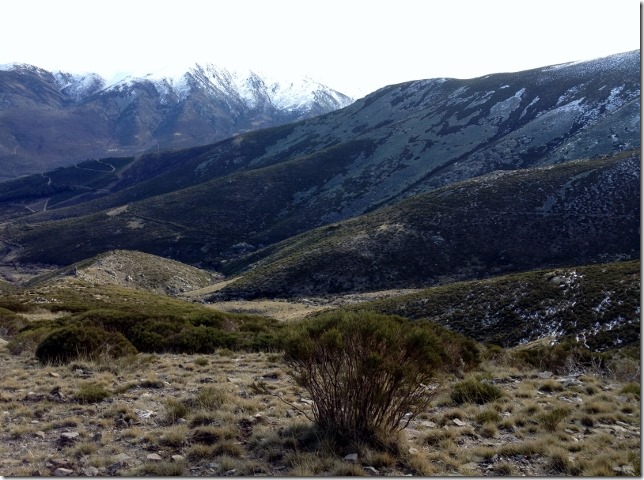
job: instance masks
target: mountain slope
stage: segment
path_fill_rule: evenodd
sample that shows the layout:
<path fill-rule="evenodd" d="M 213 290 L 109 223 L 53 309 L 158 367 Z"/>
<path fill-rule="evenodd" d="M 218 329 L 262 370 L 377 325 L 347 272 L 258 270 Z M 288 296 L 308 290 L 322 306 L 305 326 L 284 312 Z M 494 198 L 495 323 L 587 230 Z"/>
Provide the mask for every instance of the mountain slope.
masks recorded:
<path fill-rule="evenodd" d="M 343 109 L 316 118 L 261 131 L 251 132 L 202 148 L 138 157 L 124 170 L 114 184 L 99 193 L 103 198 L 77 202 L 76 206 L 32 214 L 8 226 L 1 239 L 24 246 L 22 260 L 66 264 L 115 248 L 140 250 L 195 264 L 216 266 L 222 261 L 263 247 L 315 227 L 354 217 L 440 186 L 491 172 L 560 163 L 589 155 L 599 156 L 639 147 L 639 51 L 583 63 L 544 68 L 513 74 L 498 74 L 470 80 L 436 79 L 386 87 Z M 15 205 L 29 214 L 17 198 Z"/>
<path fill-rule="evenodd" d="M 209 64 L 197 65 L 172 78 L 149 75 L 143 78 L 125 77 L 111 84 L 96 74 L 75 75 L 63 72 L 50 72 L 32 66 L 16 64 L 0 67 L 0 161 L 4 167 L 0 180 L 70 164 L 91 157 L 105 157 L 111 155 L 130 155 L 150 149 L 157 150 L 172 147 L 187 147 L 214 142 L 241 132 L 295 121 L 328 112 L 348 105 L 352 100 L 348 97 L 308 78 L 286 82 L 271 80 L 252 72 L 234 72 Z"/>
<path fill-rule="evenodd" d="M 441 325 L 479 341 L 509 347 L 543 338 L 560 340 L 567 337 L 578 340 L 594 351 L 639 344 L 640 320 L 640 261 L 625 262 L 535 271 L 508 275 L 478 281 L 460 282 L 439 286 L 400 296 L 361 304 L 358 308 L 372 309 L 380 313 L 400 315 L 412 319 L 428 318 Z"/>
<path fill-rule="evenodd" d="M 633 258 L 639 256 L 640 180 L 639 153 L 625 154 L 601 160 L 569 162 L 558 166 L 508 172 L 501 172 L 448 186 L 350 220 L 313 230 L 228 264 L 228 271 L 235 272 L 250 264 L 250 269 L 240 278 L 222 289 L 218 296 L 228 298 L 287 297 L 426 286 L 463 279 L 477 278 L 550 266 L 576 265 Z"/>

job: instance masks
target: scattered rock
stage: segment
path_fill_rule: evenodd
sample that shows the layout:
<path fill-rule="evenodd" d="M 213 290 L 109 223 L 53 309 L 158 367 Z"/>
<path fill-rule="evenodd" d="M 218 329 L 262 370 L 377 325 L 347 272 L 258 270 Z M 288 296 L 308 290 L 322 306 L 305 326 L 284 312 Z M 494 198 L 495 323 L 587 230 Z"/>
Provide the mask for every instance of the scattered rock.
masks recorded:
<path fill-rule="evenodd" d="M 184 460 L 184 457 L 181 455 L 172 455 L 171 460 L 174 462 L 180 462 Z"/>
<path fill-rule="evenodd" d="M 408 453 L 412 455 L 417 455 L 419 452 L 418 448 L 412 447 L 410 449 L 409 447 Z"/>
<path fill-rule="evenodd" d="M 571 399 L 564 396 L 561 396 L 557 398 L 565 402 L 579 404 L 583 403 L 583 399 L 579 397 L 574 397 Z"/>
<path fill-rule="evenodd" d="M 544 371 L 537 374 L 538 378 L 545 379 L 551 378 L 553 375 L 553 373 L 549 371 Z"/>
<path fill-rule="evenodd" d="M 155 453 L 154 453 L 147 455 L 146 459 L 149 461 L 153 461 L 156 462 L 161 461 L 163 460 L 161 456 Z"/>
<path fill-rule="evenodd" d="M 635 472 L 633 467 L 628 465 L 624 465 L 620 466 L 613 466 L 612 469 L 616 473 L 625 475 L 630 476 L 634 475 Z"/>
<path fill-rule="evenodd" d="M 57 468 L 53 473 L 54 476 L 63 477 L 71 475 L 75 472 L 74 471 L 70 469 L 64 468 Z"/>
<path fill-rule="evenodd" d="M 69 443 L 73 442 L 77 440 L 79 436 L 78 432 L 71 431 L 69 432 L 65 432 L 61 433 L 60 437 L 60 441 L 64 443 Z"/>
<path fill-rule="evenodd" d="M 461 467 L 468 471 L 477 470 L 479 465 L 475 462 L 472 462 L 465 464 Z"/>
<path fill-rule="evenodd" d="M 457 418 L 455 418 L 454 420 L 453 418 L 453 423 L 457 425 L 458 426 L 465 426 L 468 424 Z"/>
<path fill-rule="evenodd" d="M 344 458 L 345 461 L 354 463 L 357 462 L 358 458 L 358 454 L 356 453 L 353 453 L 346 455 Z"/>
<path fill-rule="evenodd" d="M 98 476 L 100 472 L 99 471 L 96 467 L 92 466 L 88 466 L 90 467 L 87 467 L 82 470 L 84 475 L 90 477 Z"/>
<path fill-rule="evenodd" d="M 34 435 L 42 439 L 45 439 L 46 435 L 44 431 L 36 431 Z"/>
<path fill-rule="evenodd" d="M 235 475 L 236 471 L 236 469 L 233 469 L 226 471 L 224 475 L 228 476 L 232 476 Z"/>
<path fill-rule="evenodd" d="M 100 442 L 102 439 L 102 432 L 95 432 L 91 438 L 91 440 L 94 442 Z"/>
<path fill-rule="evenodd" d="M 421 422 L 421 425 L 428 428 L 436 428 L 437 425 L 433 422 L 429 421 L 425 421 Z"/>
<path fill-rule="evenodd" d="M 143 419 L 147 419 L 149 418 L 157 415 L 157 413 L 151 410 L 136 410 L 135 412 L 139 418 Z"/>
<path fill-rule="evenodd" d="M 26 395 L 24 399 L 26 401 L 33 401 L 35 402 L 43 400 L 45 396 L 41 394 L 36 394 L 35 392 L 31 391 L 26 394 Z"/>
<path fill-rule="evenodd" d="M 55 372 L 49 372 L 49 376 L 53 377 L 54 378 L 59 378 L 60 376 L 61 375 Z"/>
<path fill-rule="evenodd" d="M 376 476 L 380 474 L 379 473 L 377 469 L 372 466 L 367 466 L 363 468 L 368 474 L 372 476 Z"/>
<path fill-rule="evenodd" d="M 49 459 L 45 462 L 48 467 L 57 467 L 68 468 L 70 467 L 70 463 L 68 460 L 62 459 Z"/>

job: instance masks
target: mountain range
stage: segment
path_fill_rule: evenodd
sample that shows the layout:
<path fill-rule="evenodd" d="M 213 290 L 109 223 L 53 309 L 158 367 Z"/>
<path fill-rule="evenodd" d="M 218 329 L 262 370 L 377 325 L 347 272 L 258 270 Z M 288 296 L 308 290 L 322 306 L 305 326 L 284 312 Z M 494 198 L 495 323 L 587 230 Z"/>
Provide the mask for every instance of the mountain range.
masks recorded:
<path fill-rule="evenodd" d="M 210 143 L 250 130 L 287 123 L 332 111 L 350 104 L 352 99 L 309 78 L 281 81 L 249 71 L 235 71 L 209 64 L 196 64 L 184 72 L 172 75 L 150 74 L 140 77 L 124 74 L 108 80 L 94 73 L 76 74 L 58 71 L 51 72 L 25 63 L 0 66 L 0 160 L 3 166 L 0 180 L 38 172 L 92 158 L 134 154 L 153 149 L 183 148 Z"/>

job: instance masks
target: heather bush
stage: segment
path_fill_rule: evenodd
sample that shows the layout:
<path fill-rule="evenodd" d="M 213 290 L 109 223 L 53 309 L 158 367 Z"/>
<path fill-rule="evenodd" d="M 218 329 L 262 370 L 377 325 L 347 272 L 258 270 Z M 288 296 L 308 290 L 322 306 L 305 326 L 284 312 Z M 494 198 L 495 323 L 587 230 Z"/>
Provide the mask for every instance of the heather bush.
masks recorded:
<path fill-rule="evenodd" d="M 383 443 L 383 439 L 390 438 L 420 412 L 427 408 L 435 392 L 428 386 L 443 363 L 441 358 L 442 346 L 430 330 L 403 318 L 383 315 L 365 311 L 352 312 L 331 312 L 301 323 L 294 327 L 285 341 L 285 358 L 297 383 L 308 391 L 313 401 L 313 420 L 322 431 L 341 440 Z"/>
<path fill-rule="evenodd" d="M 88 326 L 73 325 L 55 330 L 42 340 L 36 350 L 36 356 L 42 363 L 65 364 L 78 358 L 95 360 L 101 357 L 111 357 L 115 358 L 136 353 L 136 350 L 128 340 L 119 333 L 106 331 L 96 327 Z"/>

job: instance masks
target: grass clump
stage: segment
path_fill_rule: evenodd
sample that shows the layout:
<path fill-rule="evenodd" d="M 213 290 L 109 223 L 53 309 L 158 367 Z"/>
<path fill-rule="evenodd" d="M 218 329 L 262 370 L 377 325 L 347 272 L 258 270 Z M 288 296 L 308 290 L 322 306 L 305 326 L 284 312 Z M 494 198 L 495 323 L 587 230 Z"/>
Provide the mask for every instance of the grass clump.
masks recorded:
<path fill-rule="evenodd" d="M 556 407 L 551 410 L 544 412 L 537 416 L 537 420 L 544 429 L 548 431 L 554 431 L 561 422 L 563 420 L 570 415 L 571 412 L 569 408 L 563 407 Z"/>
<path fill-rule="evenodd" d="M 502 417 L 497 411 L 492 409 L 481 411 L 481 412 L 477 414 L 476 419 L 477 422 L 482 424 L 491 423 L 497 423 L 501 421 Z"/>
<path fill-rule="evenodd" d="M 460 405 L 464 403 L 472 403 L 483 404 L 491 402 L 500 398 L 503 396 L 503 391 L 494 385 L 471 378 L 455 384 L 451 394 L 451 399 L 455 404 Z"/>
<path fill-rule="evenodd" d="M 207 359 L 203 357 L 198 357 L 200 358 L 195 359 L 194 363 L 199 366 L 204 366 L 208 365 L 209 362 L 208 359 Z"/>
<path fill-rule="evenodd" d="M 177 462 L 172 462 L 165 461 L 161 462 L 147 462 L 142 466 L 137 469 L 133 476 L 152 476 L 156 477 L 171 476 L 184 476 L 187 468 L 187 462 L 183 461 Z"/>
<path fill-rule="evenodd" d="M 164 404 L 165 410 L 165 422 L 169 424 L 176 423 L 179 419 L 184 418 L 189 414 L 190 410 L 185 404 L 185 403 L 175 399 L 167 399 Z"/>
<path fill-rule="evenodd" d="M 94 383 L 83 383 L 79 388 L 74 397 L 76 401 L 82 404 L 97 403 L 101 402 L 111 396 L 111 392 L 105 389 L 102 385 Z"/>
<path fill-rule="evenodd" d="M 632 382 L 623 386 L 620 392 L 622 394 L 633 394 L 639 401 L 640 397 L 641 387 L 639 383 Z"/>
<path fill-rule="evenodd" d="M 228 393 L 218 388 L 212 387 L 207 387 L 202 389 L 201 389 L 190 403 L 196 407 L 205 410 L 215 410 L 220 408 L 225 404 L 231 402 Z"/>

